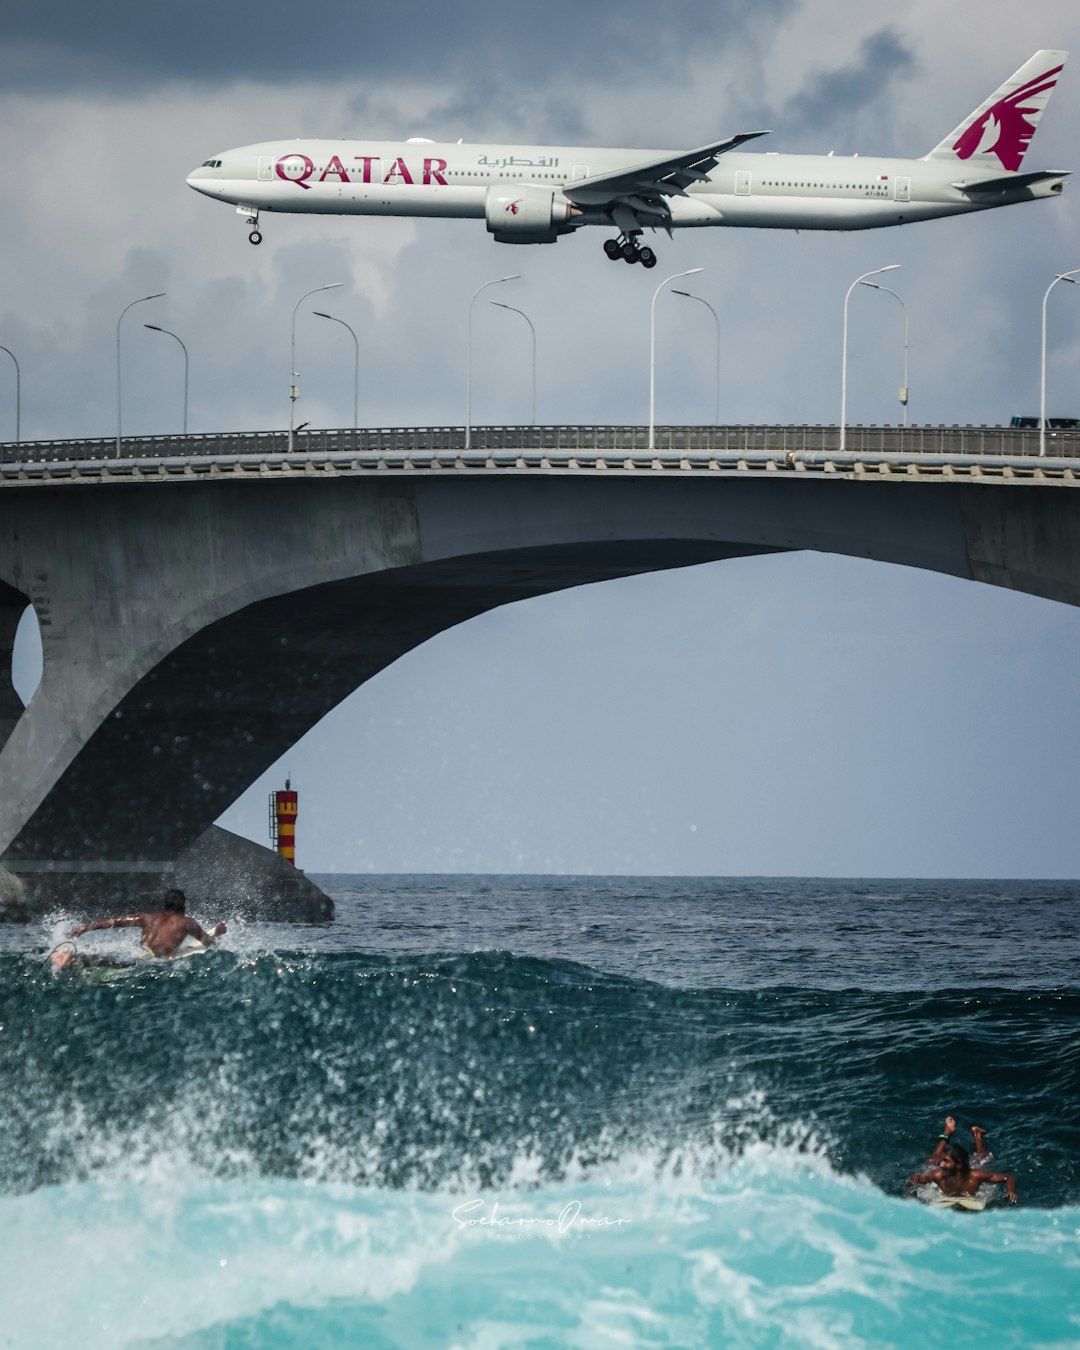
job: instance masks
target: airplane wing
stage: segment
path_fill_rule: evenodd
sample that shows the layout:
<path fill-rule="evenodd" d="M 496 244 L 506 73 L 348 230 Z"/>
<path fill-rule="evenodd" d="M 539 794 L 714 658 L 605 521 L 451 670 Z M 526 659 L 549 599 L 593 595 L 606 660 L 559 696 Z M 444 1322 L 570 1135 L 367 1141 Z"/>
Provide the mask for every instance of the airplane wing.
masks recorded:
<path fill-rule="evenodd" d="M 722 155 L 747 141 L 769 133 L 765 130 L 749 133 L 740 133 L 719 142 L 609 173 L 594 175 L 571 183 L 562 189 L 562 195 L 578 206 L 622 206 L 639 215 L 666 218 L 668 213 L 664 198 L 686 194 L 686 190 L 692 183 L 707 181 L 709 171 L 714 168 Z"/>

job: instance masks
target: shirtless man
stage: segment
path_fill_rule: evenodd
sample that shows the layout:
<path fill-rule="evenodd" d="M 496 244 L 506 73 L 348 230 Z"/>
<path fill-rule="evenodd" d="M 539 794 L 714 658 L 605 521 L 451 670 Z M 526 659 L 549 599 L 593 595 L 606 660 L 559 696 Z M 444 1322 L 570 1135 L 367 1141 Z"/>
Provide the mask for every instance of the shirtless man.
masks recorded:
<path fill-rule="evenodd" d="M 979 1194 L 979 1187 L 985 1183 L 1004 1183 L 1010 1203 L 1014 1205 L 1018 1203 L 1015 1178 L 1012 1174 L 994 1172 L 981 1168 L 971 1168 L 967 1151 L 961 1146 L 950 1141 L 939 1141 L 940 1153 L 936 1167 L 932 1170 L 911 1174 L 907 1183 L 909 1188 L 923 1184 L 936 1184 L 943 1198 L 936 1203 L 955 1205 L 959 1209 L 982 1209 L 986 1202 Z"/>
<path fill-rule="evenodd" d="M 184 914 L 186 899 L 183 892 L 177 889 L 171 889 L 164 895 L 163 908 L 159 911 L 140 912 L 132 915 L 107 918 L 71 929 L 68 937 L 77 937 L 89 931 L 122 927 L 139 927 L 142 931 L 142 943 L 154 957 L 169 958 L 177 954 L 186 937 L 191 937 L 209 947 L 213 945 L 215 939 L 227 931 L 226 924 L 220 923 L 209 933 L 205 932 L 197 922 Z"/>

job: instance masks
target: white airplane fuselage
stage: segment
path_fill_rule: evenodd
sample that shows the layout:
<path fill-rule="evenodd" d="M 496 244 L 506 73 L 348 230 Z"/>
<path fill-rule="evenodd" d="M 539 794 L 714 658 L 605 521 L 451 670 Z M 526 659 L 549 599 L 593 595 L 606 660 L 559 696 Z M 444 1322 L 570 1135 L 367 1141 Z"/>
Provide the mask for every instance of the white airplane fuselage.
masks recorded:
<path fill-rule="evenodd" d="M 258 143 L 216 155 L 214 167 L 198 167 L 186 181 L 200 193 L 253 210 L 293 213 L 485 218 L 490 190 L 532 187 L 560 196 L 562 189 L 579 180 L 678 152 L 590 147 L 482 145 L 331 140 Z M 723 226 L 792 229 L 860 230 L 977 211 L 1060 192 L 1062 179 L 1012 185 L 992 194 L 972 195 L 954 183 L 980 175 L 958 174 L 956 165 L 930 160 L 734 152 L 725 156 L 706 178 L 670 200 L 670 227 Z M 569 230 L 588 224 L 611 224 L 608 210 L 584 204 L 564 221 Z M 523 228 L 522 242 L 533 242 Z"/>

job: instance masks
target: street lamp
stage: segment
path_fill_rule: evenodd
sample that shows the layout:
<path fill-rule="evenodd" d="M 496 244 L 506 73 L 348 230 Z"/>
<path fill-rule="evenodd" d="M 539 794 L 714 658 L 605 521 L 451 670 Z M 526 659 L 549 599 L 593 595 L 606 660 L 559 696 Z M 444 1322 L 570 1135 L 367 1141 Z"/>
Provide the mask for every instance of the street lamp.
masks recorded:
<path fill-rule="evenodd" d="M 512 306 L 500 302 L 490 301 L 492 305 L 517 313 L 524 318 L 530 329 L 532 340 L 532 412 L 530 425 L 535 426 L 536 420 L 536 332 L 533 324 L 525 312 Z"/>
<path fill-rule="evenodd" d="M 846 439 L 847 360 L 848 312 L 848 304 L 851 294 L 858 285 L 865 284 L 868 277 L 880 274 L 892 270 L 896 270 L 902 265 L 894 264 L 874 269 L 858 277 L 849 287 L 845 296 L 843 312 L 843 329 L 841 393 L 840 436 L 839 448 L 841 452 L 845 449 Z"/>
<path fill-rule="evenodd" d="M 649 399 L 649 430 L 648 447 L 651 452 L 655 444 L 655 305 L 660 292 L 673 281 L 682 277 L 704 272 L 703 268 L 698 267 L 686 270 L 666 278 L 654 291 L 650 309 L 650 376 Z"/>
<path fill-rule="evenodd" d="M 117 418 L 116 457 L 120 458 L 122 441 L 122 400 L 121 377 L 121 354 L 120 333 L 122 320 L 130 308 L 156 298 L 162 298 L 165 293 L 155 293 L 155 294 L 140 298 L 130 303 L 122 310 L 117 322 L 116 331 L 116 361 L 117 383 Z"/>
<path fill-rule="evenodd" d="M 1045 456 L 1046 415 L 1046 376 L 1047 354 L 1047 302 L 1051 291 L 1061 280 L 1075 284 L 1075 278 L 1080 268 L 1061 274 L 1057 274 L 1045 292 L 1042 307 L 1041 375 L 1040 392 L 1040 441 L 1039 456 Z"/>
<path fill-rule="evenodd" d="M 906 304 L 902 297 L 896 291 L 872 282 L 864 282 L 868 288 L 877 289 L 895 297 L 902 306 L 904 323 L 904 344 L 903 351 L 904 355 L 902 384 L 899 393 L 899 400 L 903 409 L 902 422 L 903 426 L 907 427 L 907 409 L 909 390 L 909 336 L 908 313 Z"/>
<path fill-rule="evenodd" d="M 291 375 L 290 396 L 290 410 L 288 444 L 289 453 L 293 452 L 295 430 L 294 425 L 295 402 L 301 396 L 297 380 L 295 353 L 296 316 L 301 303 L 312 294 L 341 287 L 344 283 L 330 283 L 330 284 L 314 288 L 303 294 L 296 303 L 292 312 L 291 333 L 290 364 Z"/>
<path fill-rule="evenodd" d="M 715 403 L 715 416 L 714 425 L 719 425 L 720 411 L 721 340 L 721 330 L 719 318 L 713 306 L 704 298 L 692 293 L 678 289 L 674 289 L 673 294 L 696 300 L 706 306 L 712 315 L 716 329 L 716 380 Z"/>
<path fill-rule="evenodd" d="M 7 348 L 0 345 L 0 350 L 9 355 L 14 362 L 16 375 L 16 390 L 15 443 L 19 444 L 21 440 L 21 376 L 19 364 L 13 352 Z"/>
<path fill-rule="evenodd" d="M 470 300 L 467 313 L 467 360 L 465 449 L 469 450 L 471 443 L 471 400 L 472 378 L 472 321 L 473 307 L 478 296 L 485 288 L 520 278 L 520 273 L 484 282 L 474 293 Z"/>
<path fill-rule="evenodd" d="M 357 337 L 353 329 L 347 322 L 327 313 L 314 311 L 315 316 L 330 320 L 338 323 L 349 331 L 354 344 L 354 413 L 352 426 L 355 431 L 358 424 L 358 393 L 359 371 L 359 350 Z"/>
<path fill-rule="evenodd" d="M 183 412 L 183 434 L 187 435 L 188 423 L 189 360 L 187 348 L 179 336 L 172 332 L 155 325 L 144 324 L 145 328 L 162 333 L 171 337 L 178 342 L 183 352 L 184 360 L 184 389 Z"/>

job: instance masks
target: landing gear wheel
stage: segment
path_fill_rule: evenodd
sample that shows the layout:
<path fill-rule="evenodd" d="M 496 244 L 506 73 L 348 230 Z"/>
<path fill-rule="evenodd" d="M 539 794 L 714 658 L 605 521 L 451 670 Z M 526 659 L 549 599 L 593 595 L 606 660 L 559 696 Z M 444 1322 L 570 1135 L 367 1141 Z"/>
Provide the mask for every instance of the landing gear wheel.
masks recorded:
<path fill-rule="evenodd" d="M 657 262 L 657 258 L 655 252 L 647 246 L 640 249 L 638 253 L 638 260 L 646 269 L 650 269 L 656 266 Z"/>
<path fill-rule="evenodd" d="M 604 242 L 603 248 L 608 258 L 612 260 L 618 260 L 621 256 L 621 247 L 619 241 L 615 239 L 609 239 Z"/>
<path fill-rule="evenodd" d="M 620 252 L 624 260 L 628 263 L 633 263 L 638 261 L 638 251 L 636 245 L 631 241 L 626 241 L 621 246 Z"/>
<path fill-rule="evenodd" d="M 252 245 L 259 245 L 262 241 L 262 234 L 257 230 L 252 230 L 248 237 L 249 241 Z"/>

